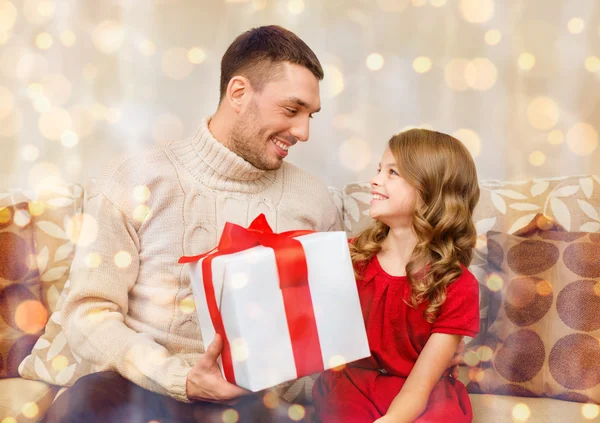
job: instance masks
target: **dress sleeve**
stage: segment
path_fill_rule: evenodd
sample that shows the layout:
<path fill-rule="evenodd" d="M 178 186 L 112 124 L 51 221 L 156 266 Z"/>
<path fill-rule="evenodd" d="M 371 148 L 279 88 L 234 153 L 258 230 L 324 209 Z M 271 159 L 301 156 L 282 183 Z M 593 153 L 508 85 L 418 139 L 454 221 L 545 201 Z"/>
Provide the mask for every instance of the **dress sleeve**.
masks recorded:
<path fill-rule="evenodd" d="M 463 267 L 463 272 L 461 276 L 448 286 L 446 300 L 442 305 L 440 313 L 432 326 L 432 333 L 441 333 L 462 335 L 473 337 L 479 332 L 479 286 L 478 282 L 472 273 Z"/>

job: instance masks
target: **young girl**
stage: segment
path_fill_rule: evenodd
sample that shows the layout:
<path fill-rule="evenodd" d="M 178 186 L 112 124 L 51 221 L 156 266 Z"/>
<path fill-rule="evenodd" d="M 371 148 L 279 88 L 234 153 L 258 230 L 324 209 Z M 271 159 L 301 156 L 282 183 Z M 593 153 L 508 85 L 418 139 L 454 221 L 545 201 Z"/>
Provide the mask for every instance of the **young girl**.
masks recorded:
<path fill-rule="evenodd" d="M 464 384 L 452 378 L 447 367 L 463 335 L 474 337 L 479 329 L 479 297 L 477 279 L 466 269 L 471 260 L 476 235 L 472 214 L 480 195 L 474 162 L 463 144 L 451 136 L 423 129 L 413 129 L 391 137 L 376 175 L 371 181 L 372 195 L 370 214 L 375 220 L 373 226 L 360 233 L 350 244 L 352 260 L 356 270 L 359 294 L 372 356 L 350 364 L 338 371 L 330 370 L 320 376 L 313 389 L 313 398 L 317 415 L 322 423 L 337 422 L 350 423 L 357 422 L 471 422 L 473 413 Z"/>

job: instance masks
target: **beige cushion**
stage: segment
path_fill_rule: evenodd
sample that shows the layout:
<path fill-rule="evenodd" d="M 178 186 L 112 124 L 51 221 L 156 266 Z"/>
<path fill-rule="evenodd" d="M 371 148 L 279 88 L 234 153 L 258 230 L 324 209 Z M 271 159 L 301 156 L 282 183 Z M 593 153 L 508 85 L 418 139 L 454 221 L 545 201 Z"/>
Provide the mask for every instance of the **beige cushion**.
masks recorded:
<path fill-rule="evenodd" d="M 469 388 L 470 392 L 506 393 L 524 396 L 546 396 L 583 402 L 590 401 L 600 402 L 600 346 L 598 342 L 600 335 L 600 264 L 600 233 L 541 231 L 529 239 L 501 233 L 490 232 L 488 236 L 488 259 L 490 271 L 495 271 L 498 291 L 493 294 L 488 315 L 490 324 L 484 342 L 494 352 L 478 364 L 482 371 L 478 372 L 473 383 Z"/>
<path fill-rule="evenodd" d="M 30 423 L 39 421 L 44 416 L 51 404 L 59 388 L 39 381 L 34 381 L 17 378 L 0 380 L 0 421 L 5 421 L 10 422 L 11 417 L 18 423 L 25 422 Z"/>

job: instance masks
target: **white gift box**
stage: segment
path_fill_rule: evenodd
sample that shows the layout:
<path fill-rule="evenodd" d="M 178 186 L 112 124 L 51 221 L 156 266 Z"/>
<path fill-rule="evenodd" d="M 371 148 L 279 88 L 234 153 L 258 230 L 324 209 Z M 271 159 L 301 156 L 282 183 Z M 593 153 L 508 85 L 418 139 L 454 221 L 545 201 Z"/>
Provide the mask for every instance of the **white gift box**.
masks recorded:
<path fill-rule="evenodd" d="M 251 391 L 259 391 L 305 375 L 297 372 L 279 277 L 273 248 L 258 246 L 240 252 L 216 257 L 212 259 L 212 279 L 216 301 L 231 350 L 232 366 L 236 384 Z M 303 247 L 308 271 L 308 281 L 322 358 L 323 369 L 328 369 L 370 356 L 370 352 L 355 279 L 345 232 L 319 232 L 296 237 Z M 209 310 L 203 281 L 202 260 L 190 264 L 191 280 L 203 340 L 206 347 L 214 340 L 215 332 Z M 218 363 L 223 370 L 221 357 Z"/>

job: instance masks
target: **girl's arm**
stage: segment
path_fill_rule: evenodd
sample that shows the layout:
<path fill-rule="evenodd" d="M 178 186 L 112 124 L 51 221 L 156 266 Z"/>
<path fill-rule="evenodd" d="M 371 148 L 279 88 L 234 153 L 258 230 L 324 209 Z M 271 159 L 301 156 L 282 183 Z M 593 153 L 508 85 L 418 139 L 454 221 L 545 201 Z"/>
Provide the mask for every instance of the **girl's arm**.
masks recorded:
<path fill-rule="evenodd" d="M 426 409 L 431 392 L 447 368 L 449 362 L 452 358 L 462 337 L 461 335 L 434 333 L 429 338 L 401 390 L 392 402 L 386 415 L 379 419 L 380 423 L 391 423 L 412 422 L 422 414 Z"/>

